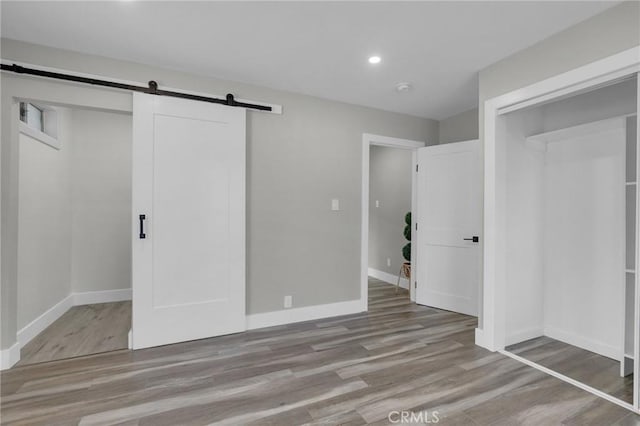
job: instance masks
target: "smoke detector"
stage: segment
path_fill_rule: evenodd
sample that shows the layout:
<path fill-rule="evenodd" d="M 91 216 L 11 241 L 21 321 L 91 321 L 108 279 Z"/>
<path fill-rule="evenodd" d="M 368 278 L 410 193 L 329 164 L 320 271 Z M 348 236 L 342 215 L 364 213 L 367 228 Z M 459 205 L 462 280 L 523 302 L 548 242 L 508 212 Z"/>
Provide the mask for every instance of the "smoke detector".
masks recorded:
<path fill-rule="evenodd" d="M 396 84 L 395 88 L 397 92 L 402 93 L 407 92 L 411 90 L 412 86 L 410 83 L 406 82 L 403 82 Z"/>

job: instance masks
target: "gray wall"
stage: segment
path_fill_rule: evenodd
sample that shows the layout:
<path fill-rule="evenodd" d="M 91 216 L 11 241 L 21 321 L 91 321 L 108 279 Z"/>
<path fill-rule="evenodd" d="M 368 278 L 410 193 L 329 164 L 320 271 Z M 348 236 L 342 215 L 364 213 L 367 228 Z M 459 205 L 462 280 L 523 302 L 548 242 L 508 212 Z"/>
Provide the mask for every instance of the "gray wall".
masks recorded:
<path fill-rule="evenodd" d="M 443 120 L 439 121 L 439 143 L 441 144 L 478 139 L 479 137 L 479 113 L 478 108 L 474 108 Z"/>
<path fill-rule="evenodd" d="M 484 115 L 484 101 L 516 89 L 579 67 L 638 45 L 640 44 L 640 2 L 626 1 L 601 13 L 502 60 L 482 70 L 479 75 L 479 100 L 482 132 L 482 122 Z"/>
<path fill-rule="evenodd" d="M 237 97 L 283 105 L 283 115 L 249 112 L 247 125 L 247 313 L 256 313 L 282 310 L 284 295 L 293 295 L 293 306 L 297 307 L 359 299 L 361 146 L 363 132 L 436 143 L 438 134 L 436 121 L 330 101 L 317 98 L 158 68 L 2 39 L 2 57 L 11 60 L 142 82 L 154 79 L 162 85 L 215 94 L 234 93 Z M 28 79 L 29 84 L 16 82 L 25 78 L 2 74 L 2 258 L 2 348 L 8 348 L 15 340 L 16 256 L 17 233 L 11 231 L 17 219 L 17 204 L 13 194 L 17 184 L 17 157 L 11 131 L 11 98 L 17 91 L 30 92 L 32 96 L 54 98 L 63 103 L 84 103 L 103 108 L 131 110 L 131 95 L 121 92 Z M 332 197 L 340 199 L 341 210 L 335 213 L 330 209 Z"/>
<path fill-rule="evenodd" d="M 59 118 L 58 137 L 62 148 L 58 150 L 26 135 L 19 134 L 19 159 L 20 177 L 19 200 L 20 204 L 18 254 L 19 261 L 18 268 L 17 326 L 19 330 L 70 294 L 70 268 L 71 236 L 70 221 L 71 211 L 70 188 L 70 172 L 71 142 L 69 133 L 70 115 L 68 110 L 59 109 Z"/>
<path fill-rule="evenodd" d="M 77 109 L 72 111 L 72 131 L 71 186 L 72 214 L 70 218 L 72 231 L 71 284 L 73 293 L 131 288 L 131 154 L 132 119 L 130 115 Z"/>
<path fill-rule="evenodd" d="M 538 108 L 542 111 L 543 126 L 542 131 L 550 131 L 592 122 L 635 113 L 637 108 L 637 79 L 633 78 L 625 81 L 543 105 Z"/>
<path fill-rule="evenodd" d="M 382 146 L 370 146 L 370 187 L 369 210 L 369 267 L 381 271 L 393 274 L 397 274 L 403 261 L 401 249 L 407 242 L 403 235 L 405 213 L 411 210 L 412 170 L 412 151 Z M 391 266 L 387 266 L 387 258 L 391 259 Z M 376 200 L 380 202 L 376 208 Z"/>

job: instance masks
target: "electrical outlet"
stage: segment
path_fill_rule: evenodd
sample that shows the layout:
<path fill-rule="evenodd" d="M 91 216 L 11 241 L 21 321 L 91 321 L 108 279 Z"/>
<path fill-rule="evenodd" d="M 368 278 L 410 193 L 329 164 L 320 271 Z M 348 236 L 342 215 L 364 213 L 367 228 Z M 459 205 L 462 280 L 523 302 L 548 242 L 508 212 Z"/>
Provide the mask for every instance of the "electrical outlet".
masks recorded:
<path fill-rule="evenodd" d="M 290 295 L 288 295 L 284 297 L 284 308 L 291 308 L 292 306 L 292 296 Z"/>
<path fill-rule="evenodd" d="M 331 202 L 331 210 L 334 211 L 339 211 L 340 209 L 339 199 L 332 199 Z"/>
<path fill-rule="evenodd" d="M 391 259 L 389 258 L 387 258 L 387 267 L 391 267 Z"/>

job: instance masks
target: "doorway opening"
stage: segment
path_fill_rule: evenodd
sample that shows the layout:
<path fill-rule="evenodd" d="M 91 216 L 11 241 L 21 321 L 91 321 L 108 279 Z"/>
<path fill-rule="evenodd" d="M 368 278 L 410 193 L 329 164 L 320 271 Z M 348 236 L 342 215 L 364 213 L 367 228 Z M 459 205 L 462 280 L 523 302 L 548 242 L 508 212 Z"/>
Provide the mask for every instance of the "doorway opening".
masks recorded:
<path fill-rule="evenodd" d="M 412 283 L 416 268 L 410 266 L 410 259 L 415 259 L 415 247 L 416 237 L 409 232 L 415 228 L 415 220 L 409 212 L 415 211 L 416 201 L 416 176 L 417 149 L 426 146 L 425 142 L 368 134 L 363 134 L 362 158 L 363 162 L 362 170 L 361 287 L 361 302 L 363 311 L 367 310 L 370 278 L 374 285 L 395 285 L 402 288 L 397 292 L 408 293 L 411 300 L 415 299 L 414 287 Z M 406 248 L 408 241 L 405 235 L 405 228 L 409 224 L 408 237 L 414 241 Z"/>
<path fill-rule="evenodd" d="M 409 150 L 386 146 L 370 145 L 369 196 L 369 255 L 368 274 L 370 278 L 370 286 L 396 286 L 394 296 L 401 299 L 409 297 L 409 286 L 411 274 L 411 249 L 412 197 L 413 153 Z M 388 299 L 380 302 L 388 303 Z M 379 294 L 389 295 L 389 292 Z"/>
<path fill-rule="evenodd" d="M 18 140 L 19 184 L 17 304 L 18 338 L 21 353 L 19 366 L 129 348 L 131 323 L 131 222 L 132 114 L 24 100 L 20 102 L 20 116 Z"/>

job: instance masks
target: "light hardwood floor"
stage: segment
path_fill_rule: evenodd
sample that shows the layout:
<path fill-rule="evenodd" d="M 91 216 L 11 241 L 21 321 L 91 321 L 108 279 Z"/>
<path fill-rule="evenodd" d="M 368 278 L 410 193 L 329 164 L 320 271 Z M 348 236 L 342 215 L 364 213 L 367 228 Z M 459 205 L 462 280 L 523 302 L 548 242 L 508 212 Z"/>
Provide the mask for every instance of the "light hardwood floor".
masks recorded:
<path fill-rule="evenodd" d="M 601 390 L 629 403 L 633 403 L 633 376 L 620 377 L 620 362 L 545 336 L 523 342 L 507 347 L 509 351 L 522 357 L 600 390 Z"/>
<path fill-rule="evenodd" d="M 7 424 L 60 424 L 193 425 L 219 423 L 234 425 L 254 424 L 287 425 L 310 424 L 389 424 L 388 415 L 391 410 L 437 411 L 442 425 L 625 425 L 640 424 L 638 417 L 621 408 L 500 354 L 492 353 L 474 345 L 475 318 L 409 303 L 405 292 L 396 296 L 394 287 L 372 280 L 370 284 L 370 310 L 366 313 L 257 330 L 239 334 L 132 352 L 122 351 L 14 368 L 2 373 L 1 421 Z"/>
<path fill-rule="evenodd" d="M 128 335 L 131 325 L 131 301 L 74 306 L 21 349 L 21 360 L 18 365 L 24 365 L 63 359 L 123 349 L 128 348 Z"/>

